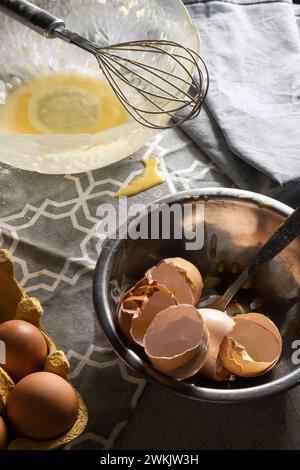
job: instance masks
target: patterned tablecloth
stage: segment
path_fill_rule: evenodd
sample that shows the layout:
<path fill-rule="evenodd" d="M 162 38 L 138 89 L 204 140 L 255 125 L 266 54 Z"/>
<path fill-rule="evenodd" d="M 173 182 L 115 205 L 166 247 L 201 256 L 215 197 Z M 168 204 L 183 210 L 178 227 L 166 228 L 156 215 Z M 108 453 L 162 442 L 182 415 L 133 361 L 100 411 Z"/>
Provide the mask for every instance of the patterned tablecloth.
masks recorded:
<path fill-rule="evenodd" d="M 13 255 L 16 263 L 16 276 L 28 293 L 39 298 L 45 310 L 43 324 L 55 341 L 66 353 L 71 365 L 70 378 L 82 394 L 89 410 L 89 423 L 84 435 L 66 448 L 83 449 L 109 449 L 113 447 L 115 439 L 125 428 L 145 387 L 144 381 L 134 375 L 116 356 L 108 344 L 99 326 L 93 309 L 92 296 L 92 280 L 95 263 L 101 251 L 102 242 L 97 235 L 97 208 L 103 203 L 117 203 L 113 196 L 118 189 L 128 184 L 143 168 L 139 160 L 154 155 L 160 160 L 160 171 L 167 183 L 129 199 L 131 203 L 141 202 L 148 203 L 172 193 L 193 188 L 216 186 L 232 186 L 231 182 L 222 174 L 180 130 L 168 130 L 157 135 L 134 156 L 107 168 L 79 175 L 51 176 L 21 171 L 4 165 L 0 166 L 0 247 L 8 249 Z"/>

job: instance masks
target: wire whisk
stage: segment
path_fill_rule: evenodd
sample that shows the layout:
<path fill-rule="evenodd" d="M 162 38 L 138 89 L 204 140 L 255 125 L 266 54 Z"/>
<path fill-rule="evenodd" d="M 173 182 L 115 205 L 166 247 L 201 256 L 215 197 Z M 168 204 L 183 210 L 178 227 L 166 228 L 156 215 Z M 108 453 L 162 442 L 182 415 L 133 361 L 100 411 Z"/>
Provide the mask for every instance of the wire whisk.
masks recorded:
<path fill-rule="evenodd" d="M 127 42 L 103 47 L 67 29 L 63 21 L 25 0 L 0 0 L 0 10 L 39 33 L 48 38 L 58 38 L 75 45 L 94 55 L 104 76 L 130 116 L 144 126 L 155 129 L 164 129 L 174 127 L 196 117 L 200 112 L 208 90 L 209 82 L 209 77 L 206 65 L 197 52 L 175 42 L 167 40 L 147 40 Z"/>
<path fill-rule="evenodd" d="M 167 128 L 175 126 L 195 117 L 199 114 L 208 89 L 208 72 L 205 64 L 199 55 L 194 51 L 171 41 L 153 40 L 151 41 L 135 41 L 111 46 L 107 48 L 100 48 L 95 54 L 101 69 L 119 99 L 132 117 L 145 126 L 153 128 Z M 166 63 L 164 68 L 152 65 L 149 59 L 160 54 L 165 54 Z M 144 54 L 144 59 L 141 63 L 133 58 L 120 55 L 125 52 Z M 166 117 L 175 120 L 171 123 L 162 124 Z M 156 123 L 157 118 L 162 118 L 160 124 Z"/>

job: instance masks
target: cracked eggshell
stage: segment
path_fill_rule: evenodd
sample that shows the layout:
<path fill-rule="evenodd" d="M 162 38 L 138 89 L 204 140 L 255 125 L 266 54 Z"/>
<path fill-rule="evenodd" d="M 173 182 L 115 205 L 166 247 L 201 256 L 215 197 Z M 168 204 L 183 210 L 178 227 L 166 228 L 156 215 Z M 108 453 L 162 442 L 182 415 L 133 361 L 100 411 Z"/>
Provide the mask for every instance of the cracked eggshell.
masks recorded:
<path fill-rule="evenodd" d="M 172 306 L 177 305 L 177 301 L 172 293 L 164 286 L 158 284 L 151 289 L 146 299 L 142 303 L 140 308 L 139 315 L 133 316 L 130 333 L 133 339 L 138 345 L 144 346 L 144 338 L 147 331 L 151 323 L 157 314 L 168 307 Z"/>
<path fill-rule="evenodd" d="M 256 313 L 240 314 L 234 317 L 235 327 L 231 332 L 223 341 L 220 348 L 220 358 L 224 366 L 233 374 L 243 377 L 252 377 L 264 374 L 273 368 L 279 359 L 282 349 L 282 339 L 279 331 L 274 323 L 267 317 L 261 314 Z"/>
<path fill-rule="evenodd" d="M 124 335 L 130 340 L 133 341 L 133 339 L 130 332 L 133 316 L 136 315 L 142 302 L 146 299 L 146 294 L 149 290 L 149 284 L 148 279 L 144 278 L 140 280 L 133 287 L 126 291 L 121 300 L 120 305 L 117 316 L 119 326 Z"/>
<path fill-rule="evenodd" d="M 201 374 L 211 379 L 220 381 L 228 379 L 231 373 L 225 368 L 220 360 L 219 355 L 220 347 L 225 337 L 233 330 L 235 323 L 233 319 L 229 317 L 226 313 L 218 310 L 206 308 L 197 309 L 206 324 L 209 334 L 209 346 L 206 360 L 202 369 L 201 370 Z"/>
<path fill-rule="evenodd" d="M 176 305 L 177 301 L 172 293 L 163 285 L 157 284 L 150 285 L 146 279 L 143 279 L 127 292 L 121 304 L 118 315 L 119 326 L 128 339 L 142 346 L 144 345 L 144 336 L 150 324 L 157 313 L 171 305 Z"/>
<path fill-rule="evenodd" d="M 130 296 L 124 299 L 121 303 L 118 314 L 118 323 L 121 330 L 124 335 L 131 341 L 133 341 L 131 334 L 131 329 L 133 318 L 139 314 L 140 310 L 140 306 L 144 301 L 148 297 L 144 296 Z"/>
<path fill-rule="evenodd" d="M 166 286 L 171 291 L 178 301 L 178 303 L 196 305 L 199 301 L 203 287 L 203 282 L 202 277 L 198 269 L 190 262 L 181 258 L 168 258 L 163 260 L 157 265 L 147 271 L 146 276 L 149 280 L 150 284 L 155 281 Z"/>
<path fill-rule="evenodd" d="M 206 325 L 198 311 L 194 306 L 186 304 L 171 306 L 157 314 L 148 329 L 144 339 L 145 347 L 145 352 L 150 360 L 154 367 L 167 375 L 179 380 L 183 380 L 193 376 L 201 369 L 206 359 L 208 348 L 208 342 L 209 334 Z"/>

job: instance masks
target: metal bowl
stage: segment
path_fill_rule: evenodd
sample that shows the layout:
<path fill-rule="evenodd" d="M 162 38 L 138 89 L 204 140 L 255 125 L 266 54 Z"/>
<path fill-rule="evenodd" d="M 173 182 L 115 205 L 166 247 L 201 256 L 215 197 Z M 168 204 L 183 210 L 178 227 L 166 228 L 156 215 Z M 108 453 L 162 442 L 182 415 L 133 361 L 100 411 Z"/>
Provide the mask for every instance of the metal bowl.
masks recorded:
<path fill-rule="evenodd" d="M 106 240 L 95 271 L 94 284 L 94 304 L 101 325 L 113 348 L 126 364 L 146 379 L 169 390 L 187 397 L 204 401 L 223 402 L 232 402 L 250 400 L 274 394 L 297 385 L 300 381 L 300 370 L 297 349 L 300 345 L 294 342 L 300 339 L 300 237 L 296 240 L 271 262 L 260 270 L 254 278 L 249 289 L 240 291 L 237 301 L 249 312 L 251 303 L 253 310 L 266 313 L 278 327 L 283 337 L 283 350 L 280 360 L 273 370 L 260 377 L 244 379 L 240 378 L 227 382 L 216 382 L 197 376 L 187 382 L 181 382 L 171 379 L 153 368 L 140 348 L 133 346 L 120 332 L 116 322 L 117 286 L 124 286 L 124 279 L 139 280 L 148 268 L 163 258 L 177 256 L 188 259 L 198 266 L 202 274 L 222 278 L 218 288 L 222 291 L 246 265 L 272 233 L 293 210 L 289 207 L 272 199 L 253 193 L 231 189 L 212 188 L 181 193 L 163 200 L 159 203 L 172 206 L 178 202 L 182 207 L 189 203 L 204 205 L 204 247 L 199 250 L 186 250 L 186 240 L 165 239 L 131 240 Z"/>
<path fill-rule="evenodd" d="M 0 13 L 0 161 L 22 169 L 51 174 L 78 173 L 106 166 L 125 158 L 143 146 L 156 132 L 138 124 L 130 117 L 125 124 L 95 134 L 35 135 L 10 134 L 5 132 L 3 106 L 1 106 L 10 90 L 27 80 L 51 73 L 78 73 L 97 78 L 104 78 L 96 61 L 92 55 L 59 40 L 49 40 L 42 37 Z M 199 33 L 192 24 L 187 11 L 180 0 L 132 0 L 72 0 L 66 1 L 34 0 L 32 1 L 65 21 L 68 28 L 102 45 L 145 39 L 169 39 L 189 47 L 199 53 L 200 49 Z M 159 65 L 164 68 L 169 59 L 167 55 L 163 56 L 157 53 L 150 65 Z"/>

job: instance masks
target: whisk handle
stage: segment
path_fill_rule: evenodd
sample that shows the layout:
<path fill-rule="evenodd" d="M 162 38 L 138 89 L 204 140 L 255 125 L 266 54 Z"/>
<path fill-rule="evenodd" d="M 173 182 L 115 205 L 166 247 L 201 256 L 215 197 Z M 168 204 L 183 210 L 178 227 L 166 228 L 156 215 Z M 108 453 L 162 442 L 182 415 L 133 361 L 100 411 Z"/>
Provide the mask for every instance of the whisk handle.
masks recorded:
<path fill-rule="evenodd" d="M 47 38 L 51 38 L 55 37 L 55 29 L 60 26 L 65 26 L 64 21 L 52 15 L 46 11 L 29 2 L 26 0 L 0 0 L 0 11 Z"/>

